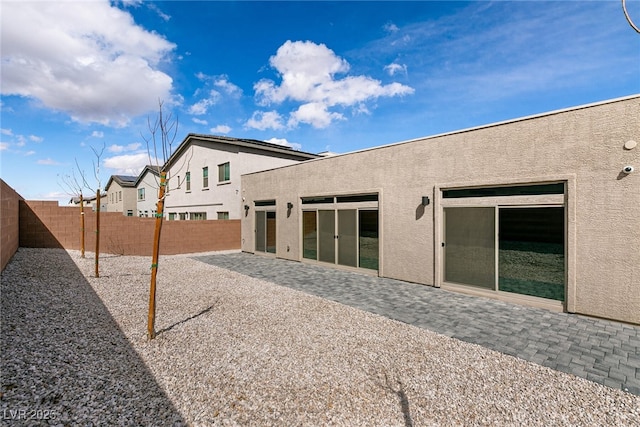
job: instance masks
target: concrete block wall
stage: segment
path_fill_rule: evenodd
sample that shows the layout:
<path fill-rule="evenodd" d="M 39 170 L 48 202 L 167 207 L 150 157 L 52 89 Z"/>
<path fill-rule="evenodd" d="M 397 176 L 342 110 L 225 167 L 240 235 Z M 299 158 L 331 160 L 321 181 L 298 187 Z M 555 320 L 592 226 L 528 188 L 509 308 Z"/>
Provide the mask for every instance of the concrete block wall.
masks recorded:
<path fill-rule="evenodd" d="M 57 202 L 47 201 L 21 201 L 19 205 L 19 246 L 25 247 L 60 248 L 80 250 L 81 246 L 81 231 L 80 208 L 71 206 L 58 206 Z M 210 221 L 172 221 L 164 220 L 162 229 L 160 245 L 160 253 L 164 255 L 225 250 L 235 250 L 240 248 L 240 220 Z M 127 217 L 115 212 L 100 212 L 100 252 L 113 254 L 151 256 L 153 247 L 153 239 L 155 227 L 155 218 Z M 96 238 L 96 213 L 85 207 L 85 251 L 94 253 Z"/>
<path fill-rule="evenodd" d="M 0 249 L 0 258 L 1 270 L 3 270 L 19 246 L 19 201 L 23 199 L 17 192 L 2 180 L 0 180 L 0 236 L 1 240 Z"/>

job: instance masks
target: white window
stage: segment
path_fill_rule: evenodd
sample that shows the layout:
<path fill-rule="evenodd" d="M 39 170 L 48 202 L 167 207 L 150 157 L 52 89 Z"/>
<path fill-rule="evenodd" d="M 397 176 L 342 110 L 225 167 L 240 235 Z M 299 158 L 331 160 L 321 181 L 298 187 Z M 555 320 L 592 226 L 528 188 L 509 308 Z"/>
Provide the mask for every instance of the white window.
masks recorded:
<path fill-rule="evenodd" d="M 208 167 L 204 167 L 203 170 L 203 189 L 209 188 L 208 187 Z"/>
<path fill-rule="evenodd" d="M 228 162 L 218 165 L 218 182 L 225 182 L 230 180 L 230 164 L 231 163 Z"/>
<path fill-rule="evenodd" d="M 206 220 L 206 212 L 191 212 L 190 215 L 190 220 Z"/>
<path fill-rule="evenodd" d="M 140 201 L 144 201 L 145 199 L 145 188 L 139 188 L 138 191 L 138 200 Z"/>
<path fill-rule="evenodd" d="M 217 219 L 220 220 L 228 220 L 229 218 L 229 212 L 218 212 L 217 215 Z"/>

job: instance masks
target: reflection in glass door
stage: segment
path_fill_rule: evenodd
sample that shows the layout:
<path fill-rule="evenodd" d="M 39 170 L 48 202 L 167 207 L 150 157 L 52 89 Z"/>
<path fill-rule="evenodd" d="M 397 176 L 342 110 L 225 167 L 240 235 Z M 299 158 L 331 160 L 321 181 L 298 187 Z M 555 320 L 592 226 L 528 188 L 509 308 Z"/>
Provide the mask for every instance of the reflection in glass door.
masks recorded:
<path fill-rule="evenodd" d="M 359 210 L 359 226 L 358 233 L 359 245 L 358 249 L 359 257 L 359 267 L 368 269 L 378 270 L 379 266 L 379 247 L 378 214 L 378 210 Z"/>
<path fill-rule="evenodd" d="M 303 258 L 315 260 L 317 259 L 317 246 L 318 242 L 317 229 L 317 211 L 303 211 Z"/>
<path fill-rule="evenodd" d="M 271 253 L 276 253 L 276 212 L 272 211 L 266 211 L 266 252 Z"/>
<path fill-rule="evenodd" d="M 499 208 L 499 290 L 561 301 L 565 300 L 564 217 L 564 207 L 559 207 Z"/>

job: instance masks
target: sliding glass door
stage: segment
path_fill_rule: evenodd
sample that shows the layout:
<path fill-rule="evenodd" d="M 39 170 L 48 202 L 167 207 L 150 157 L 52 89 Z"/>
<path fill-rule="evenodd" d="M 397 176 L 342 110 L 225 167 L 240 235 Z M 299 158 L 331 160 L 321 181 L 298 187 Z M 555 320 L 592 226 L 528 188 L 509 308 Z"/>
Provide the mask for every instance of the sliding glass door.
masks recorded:
<path fill-rule="evenodd" d="M 276 211 L 256 211 L 255 246 L 256 251 L 271 253 L 276 253 Z"/>
<path fill-rule="evenodd" d="M 378 210 L 358 210 L 358 254 L 359 258 L 358 262 L 360 267 L 374 270 L 378 270 L 379 266 L 379 237 L 378 214 Z"/>
<path fill-rule="evenodd" d="M 335 263 L 335 238 L 336 234 L 335 229 L 335 214 L 333 210 L 318 210 L 318 233 L 319 237 L 318 246 L 318 261 Z"/>
<path fill-rule="evenodd" d="M 444 207 L 444 259 L 443 278 L 445 282 L 463 284 L 486 289 L 520 294 L 561 301 L 565 301 L 565 210 L 563 206 L 497 206 L 487 207 Z"/>
<path fill-rule="evenodd" d="M 302 257 L 308 259 L 351 267 L 372 269 L 377 271 L 379 262 L 378 227 L 378 209 L 359 209 L 318 209 L 302 211 Z"/>
<path fill-rule="evenodd" d="M 495 289 L 495 209 L 491 207 L 487 208 L 481 207 L 459 208 L 445 208 L 445 265 L 444 272 L 446 281 L 477 286 L 489 289 Z"/>
<path fill-rule="evenodd" d="M 499 208 L 499 258 L 498 269 L 499 281 L 498 286 L 501 291 L 510 292 L 562 301 L 565 299 L 565 282 L 564 211 L 563 207 L 530 208 L 526 207 L 518 208 Z"/>
<path fill-rule="evenodd" d="M 357 210 L 340 210 L 337 212 L 338 216 L 338 237 L 337 241 L 338 245 L 338 264 L 347 266 L 358 267 L 358 261 L 357 216 Z"/>

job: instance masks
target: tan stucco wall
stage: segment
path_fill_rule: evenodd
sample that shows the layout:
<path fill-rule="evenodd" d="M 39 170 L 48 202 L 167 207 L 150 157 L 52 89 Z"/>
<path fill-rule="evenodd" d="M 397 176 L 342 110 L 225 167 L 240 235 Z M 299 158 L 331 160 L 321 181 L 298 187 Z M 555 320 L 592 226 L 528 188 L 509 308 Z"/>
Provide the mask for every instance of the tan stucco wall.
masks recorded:
<path fill-rule="evenodd" d="M 628 151 L 622 146 L 629 140 L 640 141 L 640 95 L 529 118 L 317 160 L 266 172 L 244 175 L 242 179 L 242 194 L 251 209 L 242 221 L 242 250 L 254 252 L 254 200 L 277 199 L 277 257 L 300 260 L 301 197 L 380 191 L 380 276 L 433 285 L 435 268 L 434 220 L 439 214 L 438 198 L 423 209 L 420 205 L 422 196 L 429 196 L 433 201 L 435 187 L 502 184 L 567 179 L 570 202 L 567 206 L 570 226 L 568 249 L 571 253 L 568 274 L 575 285 L 575 292 L 567 303 L 569 311 L 640 324 L 640 147 Z M 633 165 L 637 171 L 629 175 L 620 173 L 625 165 Z M 295 203 L 290 215 L 286 216 L 286 202 Z"/>

